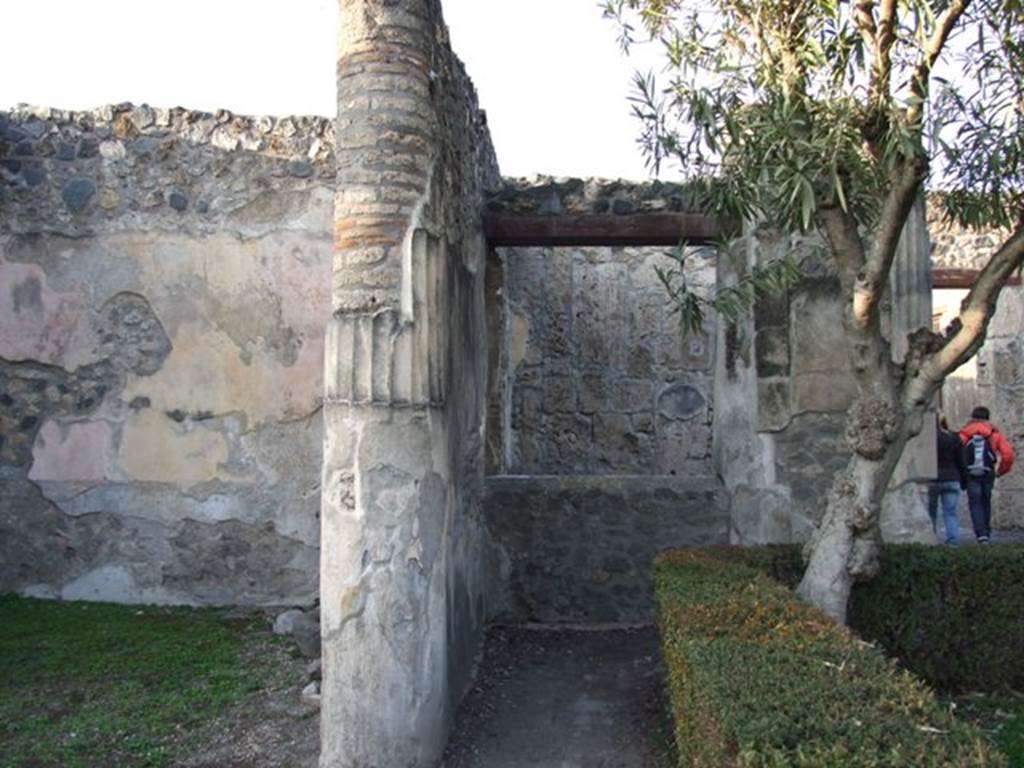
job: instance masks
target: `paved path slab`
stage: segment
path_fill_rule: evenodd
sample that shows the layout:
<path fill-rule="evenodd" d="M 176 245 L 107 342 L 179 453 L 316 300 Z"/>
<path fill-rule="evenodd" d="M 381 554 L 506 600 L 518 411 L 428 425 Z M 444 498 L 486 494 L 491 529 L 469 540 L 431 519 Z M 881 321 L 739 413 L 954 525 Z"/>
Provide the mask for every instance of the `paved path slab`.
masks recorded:
<path fill-rule="evenodd" d="M 442 768 L 655 768 L 668 764 L 666 732 L 661 694 L 660 660 L 656 631 L 652 628 L 632 629 L 566 630 L 501 627 L 489 631 L 477 680 L 459 710 L 452 738 L 441 764 Z"/>

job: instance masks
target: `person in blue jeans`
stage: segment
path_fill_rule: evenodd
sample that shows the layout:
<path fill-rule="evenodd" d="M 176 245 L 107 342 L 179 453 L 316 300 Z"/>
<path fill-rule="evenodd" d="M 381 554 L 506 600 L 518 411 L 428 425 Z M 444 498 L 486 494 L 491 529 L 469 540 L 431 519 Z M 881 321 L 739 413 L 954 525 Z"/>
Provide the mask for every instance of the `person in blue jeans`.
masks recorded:
<path fill-rule="evenodd" d="M 938 476 L 931 489 L 929 509 L 933 530 L 937 533 L 937 507 L 942 506 L 946 545 L 953 547 L 959 546 L 958 508 L 961 491 L 967 487 L 967 469 L 963 446 L 958 435 L 950 431 L 948 422 L 945 416 L 940 414 L 938 422 L 937 443 Z"/>
<path fill-rule="evenodd" d="M 967 470 L 967 493 L 972 522 L 978 543 L 987 544 L 991 537 L 991 506 L 993 487 L 996 479 L 1008 473 L 1014 462 L 1013 444 L 990 421 L 990 412 L 987 407 L 978 406 L 973 409 L 970 422 L 962 428 L 959 434 L 964 447 Z"/>

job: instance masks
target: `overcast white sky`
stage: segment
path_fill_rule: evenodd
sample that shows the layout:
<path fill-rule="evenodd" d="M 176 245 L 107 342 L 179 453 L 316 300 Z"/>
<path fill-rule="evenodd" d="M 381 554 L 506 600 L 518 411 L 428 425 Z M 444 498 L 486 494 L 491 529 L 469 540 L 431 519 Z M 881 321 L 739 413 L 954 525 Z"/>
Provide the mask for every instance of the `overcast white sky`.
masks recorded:
<path fill-rule="evenodd" d="M 0 109 L 21 102 L 67 108 L 87 108 L 120 101 L 211 110 L 223 107 L 239 113 L 334 115 L 335 0 L 12 0 L 3 4 L 4 35 L 0 50 Z M 623 58 L 616 46 L 613 24 L 602 19 L 597 0 L 442 0 L 454 48 L 466 64 L 488 118 L 503 173 L 621 177 L 639 179 L 647 176 L 635 142 L 638 126 L 626 102 L 633 70 L 650 68 L 656 59 Z"/>

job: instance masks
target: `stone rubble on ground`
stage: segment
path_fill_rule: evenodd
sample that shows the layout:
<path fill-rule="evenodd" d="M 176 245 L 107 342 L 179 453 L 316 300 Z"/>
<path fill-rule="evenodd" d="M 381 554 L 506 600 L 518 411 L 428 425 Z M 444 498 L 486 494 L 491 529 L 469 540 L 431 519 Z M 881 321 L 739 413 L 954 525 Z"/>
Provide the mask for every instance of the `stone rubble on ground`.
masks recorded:
<path fill-rule="evenodd" d="M 301 693 L 301 698 L 305 703 L 312 704 L 319 706 L 321 697 L 320 692 L 320 683 L 317 681 L 313 681 L 304 687 Z"/>
<path fill-rule="evenodd" d="M 295 643 L 302 654 L 309 658 L 316 658 L 320 656 L 321 649 L 320 638 L 320 623 L 319 608 L 307 612 L 300 609 L 290 609 L 276 616 L 273 625 L 273 632 L 277 635 L 290 637 Z"/>

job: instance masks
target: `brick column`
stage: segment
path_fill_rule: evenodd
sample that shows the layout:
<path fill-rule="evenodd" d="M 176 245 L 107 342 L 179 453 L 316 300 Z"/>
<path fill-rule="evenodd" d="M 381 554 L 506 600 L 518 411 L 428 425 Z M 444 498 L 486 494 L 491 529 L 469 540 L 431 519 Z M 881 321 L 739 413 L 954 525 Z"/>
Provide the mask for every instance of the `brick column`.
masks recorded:
<path fill-rule="evenodd" d="M 327 331 L 324 462 L 322 483 L 321 598 L 323 657 L 321 767 L 326 768 L 401 768 L 432 765 L 444 747 L 450 710 L 447 674 L 445 521 L 449 510 L 450 466 L 446 457 L 444 293 L 442 241 L 422 224 L 431 197 L 432 175 L 440 156 L 436 108 L 432 100 L 438 5 L 430 0 L 339 0 L 337 162 L 332 318 Z"/>

